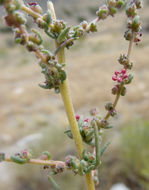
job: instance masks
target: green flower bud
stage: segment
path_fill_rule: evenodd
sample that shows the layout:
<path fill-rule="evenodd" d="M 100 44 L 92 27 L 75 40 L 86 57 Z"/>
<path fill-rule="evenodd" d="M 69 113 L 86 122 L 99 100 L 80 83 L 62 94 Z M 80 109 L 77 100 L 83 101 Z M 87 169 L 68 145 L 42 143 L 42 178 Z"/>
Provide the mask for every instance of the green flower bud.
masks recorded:
<path fill-rule="evenodd" d="M 36 51 L 37 49 L 36 45 L 32 42 L 29 41 L 29 43 L 28 41 L 26 47 L 29 52 Z"/>
<path fill-rule="evenodd" d="M 137 8 L 135 4 L 133 3 L 134 4 L 129 4 L 126 8 L 126 13 L 128 17 L 135 17 L 137 14 Z"/>
<path fill-rule="evenodd" d="M 81 27 L 79 28 L 74 28 L 75 33 L 74 36 L 75 37 L 79 37 L 83 36 L 84 32 L 84 31 Z"/>
<path fill-rule="evenodd" d="M 97 32 L 97 25 L 96 24 L 92 22 L 89 27 L 89 31 L 93 32 Z"/>
<path fill-rule="evenodd" d="M 129 41 L 132 39 L 132 31 L 131 30 L 127 30 L 124 35 L 124 38 Z"/>
<path fill-rule="evenodd" d="M 87 29 L 88 23 L 87 21 L 82 21 L 84 22 L 80 22 L 82 23 L 80 24 L 85 31 L 86 27 Z"/>
<path fill-rule="evenodd" d="M 63 30 L 65 29 L 66 25 L 62 20 L 57 20 L 52 24 L 54 25 L 50 25 L 51 29 L 51 32 L 54 32 L 59 33 Z"/>
<path fill-rule="evenodd" d="M 131 27 L 132 31 L 137 32 L 139 32 L 141 23 L 140 22 L 140 18 L 137 14 L 137 17 L 136 15 L 134 19 L 133 19 Z"/>
<path fill-rule="evenodd" d="M 16 21 L 16 25 L 18 25 L 25 24 L 27 20 L 26 19 L 23 13 L 19 12 L 20 11 L 15 11 L 14 16 L 14 17 Z"/>
<path fill-rule="evenodd" d="M 123 54 L 121 54 L 118 60 L 120 64 L 124 65 L 125 68 L 127 68 L 129 64 L 129 57 L 128 59 L 127 55 Z"/>
<path fill-rule="evenodd" d="M 5 3 L 5 7 L 8 13 L 12 13 L 17 10 L 19 10 L 21 6 L 21 2 L 19 0 L 15 0 L 12 2 L 7 2 Z"/>
<path fill-rule="evenodd" d="M 111 15 L 113 17 L 117 12 L 117 8 L 113 7 L 109 7 L 109 15 Z"/>
<path fill-rule="evenodd" d="M 107 5 L 108 3 L 109 7 L 115 7 L 116 5 L 116 0 L 107 0 Z"/>
<path fill-rule="evenodd" d="M 107 18 L 109 13 L 109 10 L 107 6 L 105 5 L 104 5 L 100 8 L 99 9 L 96 13 L 96 15 L 100 18 L 98 19 L 102 19 L 102 20 Z"/>
<path fill-rule="evenodd" d="M 24 34 L 18 34 L 20 35 L 16 35 L 15 39 L 15 43 L 22 44 L 20 45 L 25 45 L 27 42 L 27 36 Z"/>
<path fill-rule="evenodd" d="M 113 104 L 110 102 L 108 102 L 107 104 L 106 102 L 105 109 L 109 111 L 113 108 Z"/>
<path fill-rule="evenodd" d="M 38 18 L 37 17 L 36 22 L 39 28 L 46 28 L 47 26 L 46 22 L 44 21 L 42 20 L 44 19 Z"/>
<path fill-rule="evenodd" d="M 125 3 L 124 0 L 117 0 L 116 5 L 117 8 L 119 9 L 124 6 Z"/>
<path fill-rule="evenodd" d="M 141 9 L 143 6 L 143 1 L 141 0 L 135 0 L 135 2 L 137 9 Z"/>

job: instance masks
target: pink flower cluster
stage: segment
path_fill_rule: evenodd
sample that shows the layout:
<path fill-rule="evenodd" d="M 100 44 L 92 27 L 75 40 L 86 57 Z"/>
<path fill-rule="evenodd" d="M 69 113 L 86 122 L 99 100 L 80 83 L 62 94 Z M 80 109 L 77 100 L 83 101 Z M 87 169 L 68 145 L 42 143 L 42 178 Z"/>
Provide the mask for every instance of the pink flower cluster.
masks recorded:
<path fill-rule="evenodd" d="M 112 75 L 112 80 L 115 81 L 119 82 L 120 84 L 124 79 L 128 78 L 128 75 L 126 73 L 126 69 L 125 68 L 121 70 L 123 71 L 115 71 L 115 75 L 113 77 Z"/>
<path fill-rule="evenodd" d="M 139 42 L 141 42 L 142 33 L 138 33 L 138 36 L 137 34 L 135 38 L 134 39 L 134 43 L 135 41 L 137 46 Z"/>
<path fill-rule="evenodd" d="M 79 117 L 81 116 L 77 115 L 75 116 L 77 121 L 81 118 Z M 83 120 L 85 121 L 83 122 L 89 122 L 89 119 L 87 118 Z"/>
<path fill-rule="evenodd" d="M 38 4 L 35 2 L 31 2 L 27 4 L 30 6 L 36 6 Z"/>

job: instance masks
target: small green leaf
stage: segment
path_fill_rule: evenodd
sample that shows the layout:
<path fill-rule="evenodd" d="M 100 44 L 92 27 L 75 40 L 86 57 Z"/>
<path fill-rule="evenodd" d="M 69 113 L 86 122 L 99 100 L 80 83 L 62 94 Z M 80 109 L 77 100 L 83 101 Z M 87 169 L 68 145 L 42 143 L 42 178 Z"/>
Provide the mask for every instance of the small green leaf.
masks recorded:
<path fill-rule="evenodd" d="M 56 39 L 55 35 L 52 33 L 47 29 L 45 29 L 45 33 L 50 37 L 54 39 Z"/>
<path fill-rule="evenodd" d="M 113 128 L 113 126 L 106 126 L 105 129 L 109 129 Z"/>
<path fill-rule="evenodd" d="M 107 142 L 102 148 L 100 154 L 101 157 L 105 151 L 110 144 L 110 142 Z"/>
<path fill-rule="evenodd" d="M 73 137 L 72 133 L 70 129 L 65 130 L 64 132 L 69 138 L 73 139 Z"/>
<path fill-rule="evenodd" d="M 64 29 L 59 35 L 57 39 L 58 43 L 62 43 L 60 42 L 64 41 L 65 38 L 69 32 L 70 28 L 71 27 L 68 27 Z"/>
<path fill-rule="evenodd" d="M 48 179 L 52 185 L 55 190 L 61 190 L 61 188 L 59 186 L 52 177 L 53 176 L 48 176 Z"/>
<path fill-rule="evenodd" d="M 86 174 L 90 172 L 90 171 L 95 169 L 95 165 L 92 165 L 88 167 L 85 171 Z"/>
<path fill-rule="evenodd" d="M 77 165 L 74 158 L 72 158 L 72 165 L 74 170 L 77 169 Z"/>
<path fill-rule="evenodd" d="M 48 9 L 46 18 L 46 22 L 49 26 L 50 23 L 52 23 L 52 17 L 50 9 L 49 11 Z"/>
<path fill-rule="evenodd" d="M 125 83 L 126 84 L 130 84 L 131 83 L 133 78 L 134 78 L 134 74 L 130 74 L 128 77 L 128 78 Z"/>
<path fill-rule="evenodd" d="M 31 29 L 31 31 L 37 35 L 39 40 L 37 44 L 40 45 L 41 45 L 43 41 L 41 36 L 39 32 L 35 29 Z"/>
<path fill-rule="evenodd" d="M 15 38 L 15 43 L 20 44 L 22 40 L 19 36 L 18 38 Z"/>
<path fill-rule="evenodd" d="M 50 89 L 50 86 L 49 85 L 39 84 L 40 87 L 44 89 Z"/>
<path fill-rule="evenodd" d="M 23 164 L 27 163 L 27 159 L 21 158 L 18 156 L 12 156 L 10 157 L 12 161 L 18 164 Z"/>
<path fill-rule="evenodd" d="M 66 73 L 63 69 L 60 73 L 60 78 L 62 82 L 65 80 L 66 80 L 66 76 L 67 78 Z"/>

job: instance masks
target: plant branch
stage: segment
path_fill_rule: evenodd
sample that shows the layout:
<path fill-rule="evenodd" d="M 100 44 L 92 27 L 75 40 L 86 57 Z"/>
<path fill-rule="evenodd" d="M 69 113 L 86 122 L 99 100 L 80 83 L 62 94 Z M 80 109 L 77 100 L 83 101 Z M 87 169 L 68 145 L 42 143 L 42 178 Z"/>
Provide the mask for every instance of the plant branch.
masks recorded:
<path fill-rule="evenodd" d="M 40 14 L 39 14 L 32 10 L 28 7 L 23 4 L 21 7 L 21 10 L 25 12 L 29 15 L 32 16 L 32 17 L 37 19 L 38 18 L 44 19 L 43 18 Z"/>
<path fill-rule="evenodd" d="M 50 166 L 55 166 L 59 164 L 61 164 L 65 165 L 65 162 L 60 161 L 48 160 L 33 159 L 28 160 L 25 164 L 32 164 L 37 165 L 41 165 L 45 166 L 43 165 Z M 15 163 L 13 160 L 12 161 L 10 157 L 5 157 L 5 160 L 3 161 L 10 162 L 14 162 Z"/>
<path fill-rule="evenodd" d="M 130 40 L 127 54 L 127 57 L 130 58 L 131 53 L 134 39 L 134 34 L 132 31 L 132 39 Z M 113 104 L 113 108 L 117 108 L 116 107 L 120 98 L 121 92 L 122 87 L 117 94 Z M 108 111 L 106 115 L 104 118 L 106 120 L 108 120 L 110 116 L 110 114 Z"/>

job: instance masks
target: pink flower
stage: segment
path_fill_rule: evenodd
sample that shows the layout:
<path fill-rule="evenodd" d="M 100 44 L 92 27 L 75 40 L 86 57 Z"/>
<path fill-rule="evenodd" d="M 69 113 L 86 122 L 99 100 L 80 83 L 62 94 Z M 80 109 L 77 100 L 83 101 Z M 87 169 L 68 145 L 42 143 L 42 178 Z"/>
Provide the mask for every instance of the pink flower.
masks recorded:
<path fill-rule="evenodd" d="M 128 78 L 128 75 L 126 74 L 127 70 L 124 68 L 120 71 L 115 71 L 115 75 L 112 76 L 112 80 L 115 81 L 119 82 L 120 84 L 124 79 Z"/>
<path fill-rule="evenodd" d="M 118 78 L 117 80 L 118 82 L 122 82 L 122 78 Z"/>
<path fill-rule="evenodd" d="M 119 71 L 115 71 L 115 75 L 118 75 L 120 72 Z"/>
<path fill-rule="evenodd" d="M 35 2 L 31 2 L 27 4 L 29 4 L 29 6 L 36 6 L 38 4 Z"/>
<path fill-rule="evenodd" d="M 112 75 L 112 80 L 117 81 L 117 76 L 115 74 L 113 77 Z"/>
<path fill-rule="evenodd" d="M 129 77 L 127 76 L 129 75 L 125 74 L 123 75 L 123 79 L 125 79 Z"/>
<path fill-rule="evenodd" d="M 124 74 L 126 73 L 126 69 L 124 69 L 126 68 L 122 69 L 121 73 Z"/>
<path fill-rule="evenodd" d="M 87 118 L 83 120 L 85 121 L 83 122 L 89 122 L 89 119 Z"/>
<path fill-rule="evenodd" d="M 77 121 L 81 118 L 79 117 L 81 116 L 77 115 L 75 116 Z"/>

